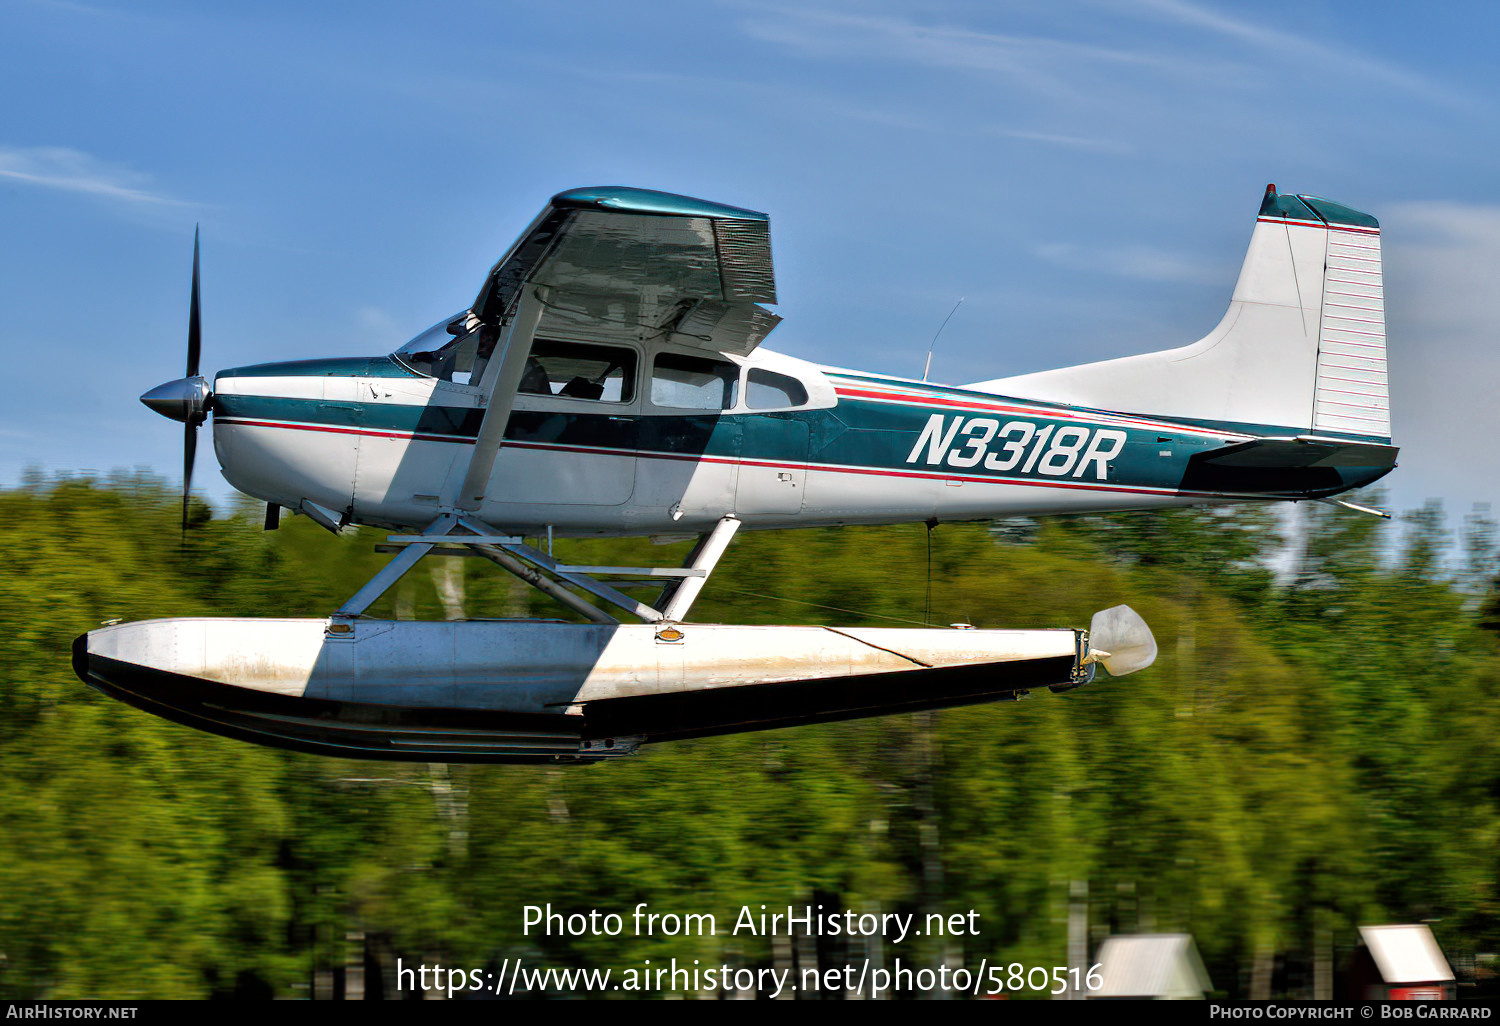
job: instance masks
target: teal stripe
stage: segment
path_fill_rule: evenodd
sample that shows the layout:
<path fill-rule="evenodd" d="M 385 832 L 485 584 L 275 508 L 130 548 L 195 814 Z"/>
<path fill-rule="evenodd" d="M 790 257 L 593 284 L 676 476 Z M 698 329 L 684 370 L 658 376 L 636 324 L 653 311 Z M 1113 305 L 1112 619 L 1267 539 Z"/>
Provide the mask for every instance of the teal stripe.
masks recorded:
<path fill-rule="evenodd" d="M 359 402 L 225 394 L 215 394 L 215 417 L 234 419 L 285 421 L 322 426 L 471 438 L 476 437 L 484 411 L 470 408 L 363 403 Z"/>
<path fill-rule="evenodd" d="M 954 386 L 928 384 L 839 371 L 828 376 L 853 383 L 908 390 L 917 395 L 940 399 L 948 398 L 984 402 L 1013 404 L 1047 410 L 1099 418 L 1102 426 L 1109 418 L 1122 417 L 1229 434 L 1241 434 L 1256 437 L 1281 437 L 1312 434 L 1311 428 L 1275 424 L 1188 418 L 1122 410 L 1112 410 L 1047 402 Z M 1390 445 L 1392 436 L 1322 430 L 1317 432 L 1317 436 L 1344 441 Z M 852 400 L 840 399 L 841 404 Z M 1039 412 L 1033 416 L 1046 415 Z"/>

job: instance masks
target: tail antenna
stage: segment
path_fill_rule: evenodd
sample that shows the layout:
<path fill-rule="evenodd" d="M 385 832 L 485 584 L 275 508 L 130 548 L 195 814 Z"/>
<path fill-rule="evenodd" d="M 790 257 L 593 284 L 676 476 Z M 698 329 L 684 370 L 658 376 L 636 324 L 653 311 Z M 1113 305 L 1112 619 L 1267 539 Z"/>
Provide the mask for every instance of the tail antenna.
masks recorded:
<path fill-rule="evenodd" d="M 941 333 L 964 300 L 961 296 L 935 334 L 930 343 L 923 374 L 921 379 L 925 384 L 928 380 L 933 352 L 936 342 Z"/>

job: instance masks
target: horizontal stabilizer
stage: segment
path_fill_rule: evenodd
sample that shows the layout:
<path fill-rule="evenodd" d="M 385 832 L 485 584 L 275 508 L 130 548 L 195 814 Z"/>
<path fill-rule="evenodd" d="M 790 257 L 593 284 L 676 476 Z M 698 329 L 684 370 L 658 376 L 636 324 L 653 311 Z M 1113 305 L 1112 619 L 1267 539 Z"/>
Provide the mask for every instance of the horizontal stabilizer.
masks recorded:
<path fill-rule="evenodd" d="M 1360 468 L 1394 467 L 1398 447 L 1366 443 L 1354 443 L 1307 437 L 1289 438 L 1264 438 L 1227 446 L 1201 454 L 1198 458 L 1203 462 L 1222 467 L 1265 469 L 1323 468 L 1356 467 Z"/>

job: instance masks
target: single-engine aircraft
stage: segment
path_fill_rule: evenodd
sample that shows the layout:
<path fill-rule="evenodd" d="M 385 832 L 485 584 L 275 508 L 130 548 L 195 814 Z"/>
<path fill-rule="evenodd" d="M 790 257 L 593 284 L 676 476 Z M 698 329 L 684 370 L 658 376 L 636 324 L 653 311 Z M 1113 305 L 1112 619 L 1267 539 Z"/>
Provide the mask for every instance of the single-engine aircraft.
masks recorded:
<path fill-rule="evenodd" d="M 1125 605 L 1096 613 L 1087 631 L 712 625 L 686 622 L 691 607 L 737 530 L 944 521 L 1275 500 L 1331 500 L 1395 467 L 1389 420 L 1379 227 L 1376 218 L 1320 197 L 1281 194 L 1267 187 L 1228 312 L 1209 335 L 1185 347 L 956 387 L 813 364 L 763 347 L 778 320 L 767 215 L 688 197 L 625 187 L 580 188 L 556 195 L 487 275 L 471 307 L 444 318 L 390 355 L 260 364 L 199 377 L 198 247 L 195 241 L 187 375 L 143 395 L 146 406 L 186 424 L 184 518 L 197 427 L 211 415 L 216 456 L 231 485 L 268 503 L 268 529 L 287 508 L 335 531 L 352 524 L 385 528 L 392 561 L 325 619 L 189 618 L 108 625 L 77 639 L 74 668 L 86 683 L 154 714 L 235 738 L 337 756 L 428 761 L 591 762 L 633 754 L 641 743 L 1019 697 L 1042 685 L 1061 692 L 1091 681 L 1099 664 L 1116 677 L 1151 664 L 1157 648 L 1145 623 Z M 478 554 L 521 577 L 585 620 L 394 621 L 364 616 L 371 604 L 422 558 Z M 570 566 L 526 538 L 698 535 L 683 567 Z"/>

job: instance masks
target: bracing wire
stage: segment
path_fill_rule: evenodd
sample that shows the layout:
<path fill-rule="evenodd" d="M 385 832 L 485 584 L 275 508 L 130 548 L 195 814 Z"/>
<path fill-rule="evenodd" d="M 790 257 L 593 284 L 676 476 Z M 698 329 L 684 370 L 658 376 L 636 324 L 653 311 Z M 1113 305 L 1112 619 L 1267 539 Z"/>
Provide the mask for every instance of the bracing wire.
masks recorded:
<path fill-rule="evenodd" d="M 931 622 L 932 578 L 932 534 L 937 525 L 938 521 L 934 518 L 925 522 L 926 534 L 926 606 L 924 616 L 924 623 L 930 626 Z"/>

